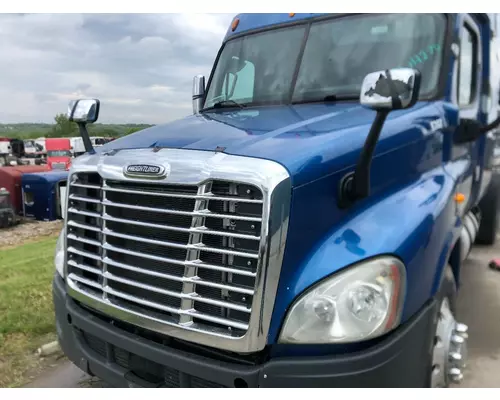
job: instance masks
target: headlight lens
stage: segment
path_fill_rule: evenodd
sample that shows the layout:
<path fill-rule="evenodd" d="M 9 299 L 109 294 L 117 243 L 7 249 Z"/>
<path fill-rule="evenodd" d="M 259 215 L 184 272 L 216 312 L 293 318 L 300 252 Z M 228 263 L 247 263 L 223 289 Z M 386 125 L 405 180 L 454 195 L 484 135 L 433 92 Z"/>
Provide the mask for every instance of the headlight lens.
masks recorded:
<path fill-rule="evenodd" d="M 280 343 L 344 343 L 361 341 L 379 336 L 395 328 L 400 322 L 406 287 L 406 273 L 404 265 L 398 259 L 391 257 L 381 257 L 358 264 L 324 280 L 301 296 L 293 305 L 287 315 L 280 337 Z"/>
<path fill-rule="evenodd" d="M 60 233 L 57 241 L 55 250 L 54 259 L 55 268 L 62 278 L 64 278 L 64 258 L 65 254 L 64 243 L 64 237 L 65 229 L 63 228 Z"/>

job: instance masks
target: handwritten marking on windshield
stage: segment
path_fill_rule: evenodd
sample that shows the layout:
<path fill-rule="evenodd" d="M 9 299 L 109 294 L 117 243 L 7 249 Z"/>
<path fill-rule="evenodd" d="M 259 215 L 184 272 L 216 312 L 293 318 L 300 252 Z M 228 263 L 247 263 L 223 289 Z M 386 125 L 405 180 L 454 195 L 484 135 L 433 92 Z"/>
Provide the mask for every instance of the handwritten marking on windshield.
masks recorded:
<path fill-rule="evenodd" d="M 409 68 L 413 68 L 417 66 L 418 65 L 423 63 L 431 58 L 430 56 L 431 56 L 437 53 L 441 50 L 441 45 L 439 44 L 431 44 L 417 53 L 411 56 L 408 65 Z"/>

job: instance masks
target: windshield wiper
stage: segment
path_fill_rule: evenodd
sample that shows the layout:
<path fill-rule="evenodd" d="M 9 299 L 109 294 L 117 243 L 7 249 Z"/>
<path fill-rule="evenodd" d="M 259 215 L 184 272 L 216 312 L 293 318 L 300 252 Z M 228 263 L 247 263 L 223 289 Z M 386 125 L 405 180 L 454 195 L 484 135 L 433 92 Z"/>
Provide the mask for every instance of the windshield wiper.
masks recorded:
<path fill-rule="evenodd" d="M 323 98 L 319 97 L 316 97 L 306 98 L 302 100 L 293 102 L 292 104 L 297 104 L 318 103 L 323 103 L 341 101 L 359 100 L 359 96 L 358 96 L 351 94 L 341 94 L 339 95 L 333 94 L 325 96 Z"/>
<path fill-rule="evenodd" d="M 337 94 L 332 94 L 324 97 L 323 100 L 325 102 L 331 102 L 347 100 L 355 100 L 359 98 L 359 96 L 351 95 L 347 94 L 335 95 Z"/>
<path fill-rule="evenodd" d="M 229 100 L 223 100 L 214 104 L 210 107 L 205 108 L 200 111 L 206 111 L 215 109 L 228 108 L 238 107 L 238 108 L 242 109 L 246 107 L 246 105 L 235 102 L 237 101 Z"/>

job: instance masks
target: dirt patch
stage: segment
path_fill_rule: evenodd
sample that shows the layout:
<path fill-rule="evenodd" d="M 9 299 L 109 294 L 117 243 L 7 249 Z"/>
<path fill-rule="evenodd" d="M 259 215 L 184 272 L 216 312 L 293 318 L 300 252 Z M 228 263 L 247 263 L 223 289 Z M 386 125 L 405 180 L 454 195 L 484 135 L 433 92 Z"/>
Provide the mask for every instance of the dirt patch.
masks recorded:
<path fill-rule="evenodd" d="M 0 230 L 0 248 L 13 247 L 46 237 L 55 236 L 59 233 L 63 226 L 63 220 L 49 221 L 37 221 L 25 219 L 15 226 L 10 228 Z"/>

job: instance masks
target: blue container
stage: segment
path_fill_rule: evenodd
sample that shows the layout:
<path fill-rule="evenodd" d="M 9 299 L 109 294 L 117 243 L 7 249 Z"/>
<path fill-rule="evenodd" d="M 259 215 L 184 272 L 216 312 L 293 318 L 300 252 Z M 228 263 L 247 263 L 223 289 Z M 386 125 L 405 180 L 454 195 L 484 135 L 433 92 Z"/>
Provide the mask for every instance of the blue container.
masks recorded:
<path fill-rule="evenodd" d="M 36 220 L 49 221 L 62 218 L 61 203 L 61 192 L 60 188 L 66 186 L 68 175 L 68 171 L 49 171 L 51 172 L 29 173 L 23 174 L 22 179 L 22 191 L 23 211 L 25 217 L 35 218 Z"/>

